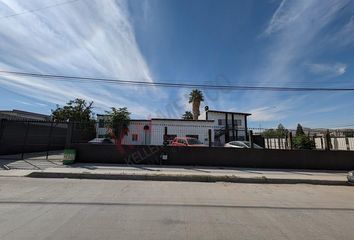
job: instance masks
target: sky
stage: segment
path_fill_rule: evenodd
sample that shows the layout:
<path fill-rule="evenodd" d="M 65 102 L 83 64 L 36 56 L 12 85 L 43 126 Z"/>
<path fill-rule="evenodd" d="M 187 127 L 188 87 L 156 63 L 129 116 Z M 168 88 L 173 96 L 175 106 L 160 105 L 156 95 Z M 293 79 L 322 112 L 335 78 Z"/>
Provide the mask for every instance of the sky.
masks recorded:
<path fill-rule="evenodd" d="M 93 0 L 1 0 L 0 5 L 0 70 L 85 77 L 109 78 L 138 81 L 222 85 L 272 86 L 283 87 L 354 87 L 354 1 L 346 0 L 262 0 Z M 192 89 L 186 89 L 115 85 L 99 82 L 86 82 L 62 79 L 31 78 L 0 73 L 0 110 L 17 109 L 50 114 L 57 104 L 62 105 L 72 99 L 81 98 L 94 102 L 94 113 L 101 114 L 113 107 L 127 107 L 134 118 L 168 117 L 180 118 L 184 111 L 191 110 L 187 95 Z M 210 109 L 251 113 L 249 127 L 275 127 L 280 123 L 289 128 L 295 128 L 298 122 L 307 127 L 324 127 L 329 128 L 354 127 L 354 92 L 275 92 L 255 91 L 203 90 L 205 98 L 201 108 L 208 105 Z"/>

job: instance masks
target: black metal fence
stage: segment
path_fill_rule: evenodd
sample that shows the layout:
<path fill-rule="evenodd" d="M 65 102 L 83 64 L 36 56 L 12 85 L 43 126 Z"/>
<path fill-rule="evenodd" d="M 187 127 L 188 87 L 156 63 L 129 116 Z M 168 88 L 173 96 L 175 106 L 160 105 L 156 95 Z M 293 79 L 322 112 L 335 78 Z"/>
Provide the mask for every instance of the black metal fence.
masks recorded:
<path fill-rule="evenodd" d="M 95 122 L 89 122 L 85 123 L 67 122 L 41 121 L 34 121 L 12 120 L 0 119 L 0 155 L 21 154 L 23 159 L 23 153 L 34 152 L 47 152 L 53 150 L 61 150 L 73 143 L 86 143 L 90 140 L 95 137 Z"/>
<path fill-rule="evenodd" d="M 211 148 L 203 147 L 177 147 L 169 146 L 165 147 L 157 146 L 145 146 L 141 145 L 130 148 L 126 145 L 121 151 L 117 151 L 116 146 L 107 144 L 107 145 L 77 144 L 73 146 L 77 152 L 77 162 L 128 164 L 151 164 L 193 166 L 241 167 L 246 168 L 268 168 L 272 169 L 277 168 L 294 169 L 339 170 L 352 170 L 354 167 L 354 151 L 323 151 L 291 150 L 287 151 L 281 150 L 257 149 L 243 149 L 215 147 Z"/>
<path fill-rule="evenodd" d="M 24 153 L 37 152 L 47 152 L 47 157 L 49 151 L 58 150 L 62 150 L 72 144 L 82 143 L 86 143 L 96 137 L 96 127 L 98 123 L 94 121 L 86 122 L 71 122 L 39 121 L 12 120 L 0 119 L 0 155 L 21 154 L 22 159 Z M 262 133 L 267 129 L 248 128 L 250 129 L 239 128 L 229 129 L 214 129 L 213 139 L 210 129 L 206 135 L 209 142 L 209 146 L 222 146 L 226 142 L 237 140 L 245 140 L 258 145 L 264 148 L 273 149 L 292 149 L 291 129 L 285 138 L 264 138 Z M 306 133 L 316 143 L 316 149 L 337 150 L 354 150 L 354 134 L 343 136 L 330 136 L 334 134 L 338 135 L 343 133 L 335 132 L 331 132 L 327 131 L 321 135 L 318 133 Z M 124 143 L 121 144 L 134 145 L 134 142 Z M 165 136 L 168 133 L 165 128 Z"/>

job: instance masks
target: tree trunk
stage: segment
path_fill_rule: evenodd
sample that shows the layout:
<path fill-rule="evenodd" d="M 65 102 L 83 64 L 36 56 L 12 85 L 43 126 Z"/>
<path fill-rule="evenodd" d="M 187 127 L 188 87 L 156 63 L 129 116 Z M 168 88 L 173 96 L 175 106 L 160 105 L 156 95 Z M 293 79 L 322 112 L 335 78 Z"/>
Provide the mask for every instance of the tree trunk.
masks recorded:
<path fill-rule="evenodd" d="M 198 118 L 200 114 L 200 109 L 199 111 L 200 105 L 200 101 L 193 101 L 193 105 L 192 109 L 193 113 L 193 120 L 198 120 Z"/>

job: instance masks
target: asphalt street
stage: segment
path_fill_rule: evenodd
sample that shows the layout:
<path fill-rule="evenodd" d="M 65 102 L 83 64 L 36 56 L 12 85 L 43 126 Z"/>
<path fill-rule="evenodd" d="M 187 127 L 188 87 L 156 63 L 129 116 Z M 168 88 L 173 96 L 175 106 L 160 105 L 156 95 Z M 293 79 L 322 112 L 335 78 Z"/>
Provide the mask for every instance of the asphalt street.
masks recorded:
<path fill-rule="evenodd" d="M 176 182 L 138 181 L 85 180 L 69 179 L 36 179 L 12 177 L 0 177 L 0 240 L 77 239 L 87 240 L 94 239 L 232 239 L 354 239 L 354 187 L 337 186 L 249 184 Z"/>

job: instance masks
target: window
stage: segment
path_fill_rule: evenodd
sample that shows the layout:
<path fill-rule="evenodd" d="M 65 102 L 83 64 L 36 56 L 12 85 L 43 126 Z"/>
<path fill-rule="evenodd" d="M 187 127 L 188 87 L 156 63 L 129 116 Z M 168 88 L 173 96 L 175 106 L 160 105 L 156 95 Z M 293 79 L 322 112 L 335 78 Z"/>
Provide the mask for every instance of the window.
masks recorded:
<path fill-rule="evenodd" d="M 197 139 L 188 139 L 189 146 L 190 145 L 200 145 L 203 143 L 201 142 Z"/>
<path fill-rule="evenodd" d="M 173 135 L 169 134 L 171 135 L 165 135 L 165 139 L 166 141 L 170 140 L 174 140 L 175 138 L 176 136 L 177 138 L 177 135 Z"/>
<path fill-rule="evenodd" d="M 104 121 L 105 120 L 101 119 L 99 121 L 99 126 L 97 127 L 101 128 L 104 128 Z"/>
<path fill-rule="evenodd" d="M 186 144 L 185 140 L 183 139 L 178 139 L 178 143 L 182 144 Z"/>
<path fill-rule="evenodd" d="M 134 142 L 138 141 L 138 134 L 132 134 L 132 141 Z"/>
<path fill-rule="evenodd" d="M 199 135 L 186 135 L 186 137 L 195 138 L 195 139 L 199 139 Z"/>
<path fill-rule="evenodd" d="M 225 126 L 226 124 L 226 120 L 224 119 L 219 119 L 218 121 L 218 125 L 221 126 Z M 241 126 L 242 122 L 240 119 L 235 119 L 234 121 L 234 125 L 237 126 Z M 229 126 L 232 126 L 232 119 L 228 119 L 227 123 L 228 123 Z"/>

